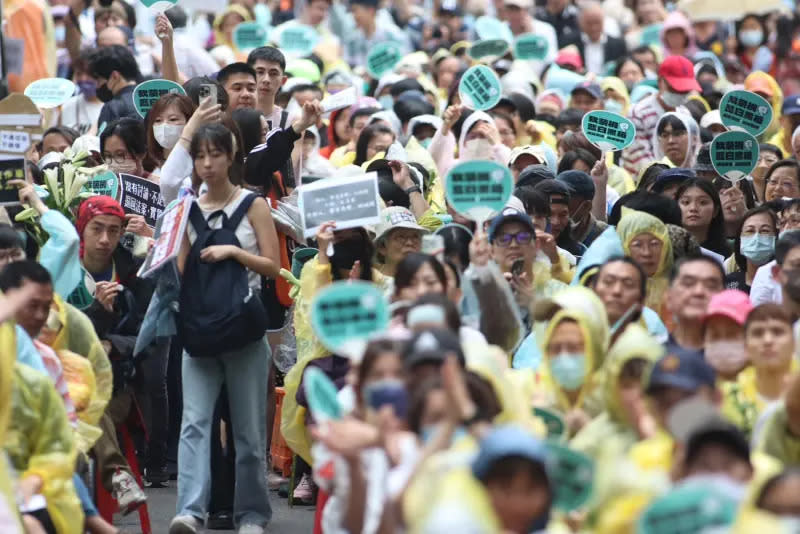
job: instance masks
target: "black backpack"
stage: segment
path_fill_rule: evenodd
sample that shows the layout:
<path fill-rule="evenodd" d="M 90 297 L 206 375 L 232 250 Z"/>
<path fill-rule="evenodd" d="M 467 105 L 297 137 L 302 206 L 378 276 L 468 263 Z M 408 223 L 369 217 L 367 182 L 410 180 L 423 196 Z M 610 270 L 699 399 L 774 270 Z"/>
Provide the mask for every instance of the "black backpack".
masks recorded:
<path fill-rule="evenodd" d="M 200 261 L 200 253 L 204 248 L 214 245 L 228 245 L 241 246 L 234 232 L 257 196 L 251 193 L 243 199 L 230 218 L 221 209 L 209 215 L 209 221 L 219 216 L 224 221 L 220 229 L 211 229 L 197 204 L 193 203 L 190 210 L 189 221 L 197 233 L 197 237 L 189 252 L 185 265 L 179 301 L 180 307 L 178 330 L 187 353 L 194 357 L 211 357 L 243 347 L 262 338 L 267 330 L 268 318 L 257 291 L 253 291 L 248 284 L 248 272 L 245 266 L 232 258 L 212 263 Z"/>

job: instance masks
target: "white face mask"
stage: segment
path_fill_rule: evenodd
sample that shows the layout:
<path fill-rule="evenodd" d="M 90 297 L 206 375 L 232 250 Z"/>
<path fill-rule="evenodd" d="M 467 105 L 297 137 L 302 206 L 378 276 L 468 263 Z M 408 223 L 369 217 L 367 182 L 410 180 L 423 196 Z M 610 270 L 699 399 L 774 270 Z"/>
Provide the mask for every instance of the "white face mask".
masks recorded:
<path fill-rule="evenodd" d="M 483 159 L 491 159 L 492 155 L 492 147 L 488 140 L 481 138 L 478 138 L 469 140 L 464 143 L 464 149 L 460 159 L 466 160 Z"/>
<path fill-rule="evenodd" d="M 177 143 L 183 131 L 185 125 L 177 125 L 165 123 L 153 124 L 153 131 L 156 142 L 164 149 L 172 149 Z"/>
<path fill-rule="evenodd" d="M 687 99 L 687 95 L 683 93 L 678 93 L 669 91 L 665 91 L 660 94 L 662 100 L 664 104 L 670 108 L 676 108 L 684 104 Z"/>
<path fill-rule="evenodd" d="M 742 341 L 716 341 L 706 343 L 705 348 L 705 357 L 707 362 L 719 372 L 728 375 L 739 371 L 748 363 L 748 356 Z"/>
<path fill-rule="evenodd" d="M 121 163 L 112 162 L 108 164 L 108 169 L 117 174 L 133 174 L 135 175 L 138 170 L 138 163 L 134 160 L 126 159 Z"/>

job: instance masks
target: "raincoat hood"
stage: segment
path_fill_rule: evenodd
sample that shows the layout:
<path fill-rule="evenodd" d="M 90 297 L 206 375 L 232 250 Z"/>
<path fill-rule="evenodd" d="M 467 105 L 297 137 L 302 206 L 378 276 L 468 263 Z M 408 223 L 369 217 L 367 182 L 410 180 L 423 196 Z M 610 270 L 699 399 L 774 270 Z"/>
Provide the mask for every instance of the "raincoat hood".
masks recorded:
<path fill-rule="evenodd" d="M 397 138 L 403 135 L 402 124 L 400 120 L 394 112 L 390 110 L 385 110 L 377 112 L 370 116 L 368 123 L 370 125 L 380 120 L 387 122 Z"/>
<path fill-rule="evenodd" d="M 468 133 L 477 122 L 484 121 L 494 125 L 495 123 L 494 119 L 485 112 L 476 110 L 465 119 L 461 129 L 458 145 L 459 158 L 463 154 Z"/>
<path fill-rule="evenodd" d="M 226 17 L 231 14 L 237 14 L 244 18 L 244 22 L 249 22 L 253 20 L 248 10 L 244 6 L 237 4 L 230 4 L 224 11 L 216 16 L 213 22 L 213 28 L 216 45 L 227 45 L 235 49 L 234 43 L 230 42 L 222 31 L 222 24 Z"/>
<path fill-rule="evenodd" d="M 604 94 L 606 90 L 611 89 L 623 97 L 625 102 L 624 107 L 621 113 L 624 117 L 628 113 L 631 103 L 629 92 L 624 82 L 620 78 L 611 76 L 603 79 L 600 85 Z"/>
<path fill-rule="evenodd" d="M 660 117 L 653 131 L 652 143 L 654 155 L 656 160 L 668 159 L 673 166 L 684 168 L 693 168 L 696 162 L 698 152 L 702 144 L 700 137 L 700 132 L 698 124 L 688 113 L 678 112 L 668 112 Z M 658 129 L 662 122 L 669 116 L 676 117 L 683 123 L 687 133 L 687 148 L 685 157 L 682 162 L 674 162 L 669 159 L 661 148 L 658 137 Z"/>
<path fill-rule="evenodd" d="M 426 124 L 431 126 L 437 130 L 441 128 L 443 122 L 441 118 L 435 115 L 425 114 L 411 118 L 407 126 L 407 133 L 409 137 L 413 135 L 414 128 L 420 124 Z"/>
<path fill-rule="evenodd" d="M 671 12 L 664 21 L 660 33 L 660 39 L 664 53 L 665 58 L 675 54 L 676 52 L 670 49 L 667 44 L 665 36 L 668 31 L 672 29 L 679 29 L 683 30 L 687 37 L 688 41 L 685 52 L 681 54 L 691 58 L 697 51 L 695 39 L 695 33 L 691 23 L 687 17 L 682 13 L 676 10 Z"/>

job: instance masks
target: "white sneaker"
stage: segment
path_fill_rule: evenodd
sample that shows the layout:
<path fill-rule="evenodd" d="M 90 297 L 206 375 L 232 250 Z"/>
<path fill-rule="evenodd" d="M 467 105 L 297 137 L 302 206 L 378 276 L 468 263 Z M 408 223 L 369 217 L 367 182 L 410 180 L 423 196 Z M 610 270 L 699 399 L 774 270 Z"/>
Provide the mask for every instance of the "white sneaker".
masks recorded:
<path fill-rule="evenodd" d="M 303 502 L 310 502 L 313 498 L 313 482 L 310 475 L 304 474 L 293 492 L 293 499 Z"/>
<path fill-rule="evenodd" d="M 264 534 L 264 528 L 258 525 L 252 524 L 242 524 L 238 530 L 238 534 Z M 174 534 L 171 531 L 170 534 Z"/>
<path fill-rule="evenodd" d="M 202 529 L 202 523 L 192 515 L 175 516 L 170 523 L 169 530 L 169 534 L 196 534 L 201 527 Z"/>
<path fill-rule="evenodd" d="M 146 502 L 147 498 L 145 494 L 131 474 L 126 471 L 119 470 L 112 476 L 112 496 L 117 502 L 121 514 L 125 515 L 129 514 Z"/>

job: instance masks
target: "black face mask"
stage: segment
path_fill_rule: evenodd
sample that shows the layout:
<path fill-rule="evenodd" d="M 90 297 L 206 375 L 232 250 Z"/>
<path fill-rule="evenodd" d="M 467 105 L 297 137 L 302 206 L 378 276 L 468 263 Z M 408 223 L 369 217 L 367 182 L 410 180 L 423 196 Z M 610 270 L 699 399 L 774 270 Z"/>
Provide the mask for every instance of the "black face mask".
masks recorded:
<path fill-rule="evenodd" d="M 345 240 L 334 244 L 334 254 L 330 259 L 331 265 L 336 269 L 351 269 L 356 261 L 360 260 L 366 248 L 362 239 Z"/>
<path fill-rule="evenodd" d="M 98 99 L 102 102 L 106 103 L 113 99 L 113 95 L 112 91 L 108 87 L 107 82 L 102 85 L 96 88 L 96 95 Z"/>

